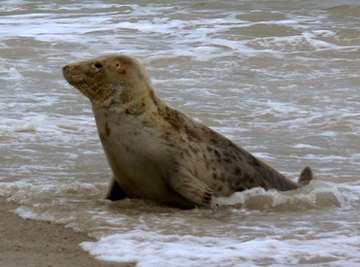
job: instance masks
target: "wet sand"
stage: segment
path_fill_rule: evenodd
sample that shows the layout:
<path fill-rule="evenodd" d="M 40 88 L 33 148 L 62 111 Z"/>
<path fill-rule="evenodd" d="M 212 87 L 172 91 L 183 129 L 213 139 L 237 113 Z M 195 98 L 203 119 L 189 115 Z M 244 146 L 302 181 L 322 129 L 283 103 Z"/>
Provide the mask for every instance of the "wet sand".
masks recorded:
<path fill-rule="evenodd" d="M 76 233 L 70 229 L 66 229 L 63 225 L 53 224 L 46 222 L 23 219 L 10 211 L 16 208 L 15 204 L 7 202 L 4 198 L 0 198 L 0 266 L 12 267 L 19 266 L 28 267 L 32 266 L 41 267 L 67 267 L 71 266 L 84 267 L 125 267 L 136 266 L 133 264 L 123 264 L 100 261 L 91 256 L 80 248 L 79 243 L 92 239 L 83 233 Z"/>

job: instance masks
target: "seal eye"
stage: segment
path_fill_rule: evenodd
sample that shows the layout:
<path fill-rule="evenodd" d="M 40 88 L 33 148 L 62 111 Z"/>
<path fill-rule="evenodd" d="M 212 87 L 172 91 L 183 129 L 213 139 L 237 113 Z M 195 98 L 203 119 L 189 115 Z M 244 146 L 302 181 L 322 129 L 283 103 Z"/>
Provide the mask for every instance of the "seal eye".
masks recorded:
<path fill-rule="evenodd" d="M 94 65 L 97 69 L 101 69 L 103 66 L 100 62 L 96 62 Z"/>

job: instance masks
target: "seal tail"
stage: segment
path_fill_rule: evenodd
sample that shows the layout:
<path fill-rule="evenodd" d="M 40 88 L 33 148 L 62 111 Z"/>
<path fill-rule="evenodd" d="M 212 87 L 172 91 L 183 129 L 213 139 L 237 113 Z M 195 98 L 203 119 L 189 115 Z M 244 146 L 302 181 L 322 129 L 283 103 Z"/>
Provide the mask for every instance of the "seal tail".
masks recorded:
<path fill-rule="evenodd" d="M 301 186 L 301 187 L 309 184 L 311 180 L 313 180 L 315 178 L 313 172 L 311 168 L 307 166 L 307 167 L 304 168 L 301 173 L 298 180 L 298 185 Z"/>

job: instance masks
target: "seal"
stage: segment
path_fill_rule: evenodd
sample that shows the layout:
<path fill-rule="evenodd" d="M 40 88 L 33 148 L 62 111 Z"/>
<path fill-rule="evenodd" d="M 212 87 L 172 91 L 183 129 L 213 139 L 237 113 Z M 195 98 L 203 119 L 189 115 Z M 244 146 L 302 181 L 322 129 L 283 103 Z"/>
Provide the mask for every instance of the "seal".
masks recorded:
<path fill-rule="evenodd" d="M 214 197 L 229 196 L 236 192 L 258 187 L 283 191 L 293 190 L 308 184 L 314 177 L 310 167 L 306 167 L 301 173 L 297 183 L 289 179 L 244 149 L 210 128 L 192 119 L 183 113 L 169 106 L 156 95 L 144 67 L 134 58 L 119 54 L 111 54 L 84 61 L 76 62 L 63 67 L 63 74 L 66 80 L 90 100 L 95 118 L 101 142 L 113 174 L 113 180 L 107 198 L 111 200 L 119 200 L 127 197 L 154 200 L 168 205 L 182 207 L 209 206 Z"/>

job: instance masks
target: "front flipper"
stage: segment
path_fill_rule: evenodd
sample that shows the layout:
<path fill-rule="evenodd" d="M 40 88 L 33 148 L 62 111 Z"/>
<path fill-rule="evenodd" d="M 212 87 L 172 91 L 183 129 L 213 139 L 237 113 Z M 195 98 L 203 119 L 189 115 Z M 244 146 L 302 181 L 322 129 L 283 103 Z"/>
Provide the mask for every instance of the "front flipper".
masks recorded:
<path fill-rule="evenodd" d="M 185 198 L 190 201 L 197 205 L 206 206 L 210 206 L 213 196 L 213 191 L 203 182 L 197 178 L 193 176 L 189 175 L 176 175 L 168 179 L 168 183 L 172 189 Z"/>
<path fill-rule="evenodd" d="M 113 178 L 106 198 L 112 201 L 120 200 L 125 198 L 127 197 L 126 195 L 120 186 L 116 181 L 114 178 Z"/>

